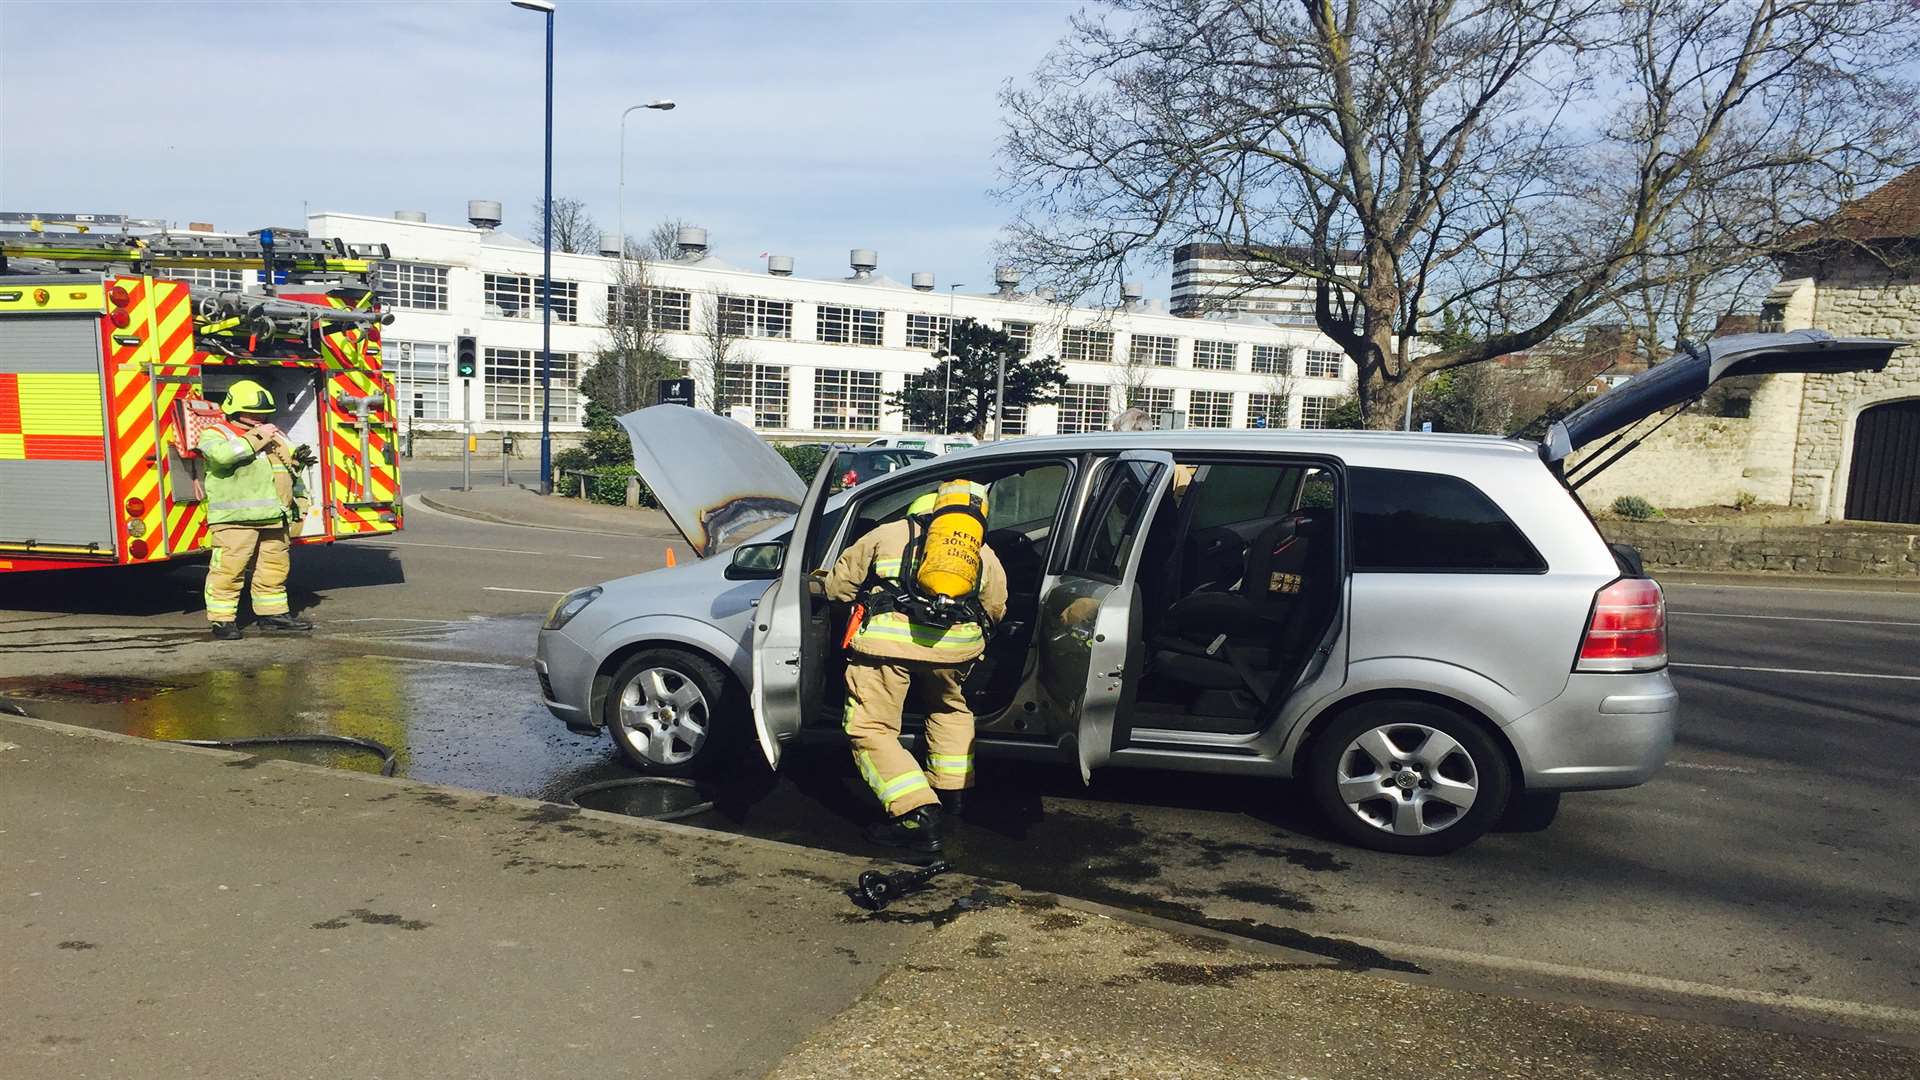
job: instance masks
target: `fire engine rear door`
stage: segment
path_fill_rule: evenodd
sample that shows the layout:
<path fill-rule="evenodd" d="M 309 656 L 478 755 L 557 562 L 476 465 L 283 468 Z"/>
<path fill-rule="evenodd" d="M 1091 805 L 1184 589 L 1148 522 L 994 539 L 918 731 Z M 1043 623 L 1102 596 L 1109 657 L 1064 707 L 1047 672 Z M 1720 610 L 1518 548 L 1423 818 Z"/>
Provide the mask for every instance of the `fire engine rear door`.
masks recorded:
<path fill-rule="evenodd" d="M 105 403 L 101 366 L 100 316 L 95 312 L 35 311 L 32 304 L 36 277 L 0 278 L 0 553 L 111 557 L 115 551 L 114 495 L 106 446 Z M 63 285 L 71 289 L 71 277 L 48 280 Z"/>

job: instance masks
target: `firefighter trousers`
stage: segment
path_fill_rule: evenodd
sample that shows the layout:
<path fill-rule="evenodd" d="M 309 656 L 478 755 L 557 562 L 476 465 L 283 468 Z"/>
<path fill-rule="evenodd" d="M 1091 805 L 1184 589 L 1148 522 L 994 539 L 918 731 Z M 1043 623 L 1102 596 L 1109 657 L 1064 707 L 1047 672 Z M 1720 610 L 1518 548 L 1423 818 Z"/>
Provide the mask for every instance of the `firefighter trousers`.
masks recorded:
<path fill-rule="evenodd" d="M 846 671 L 847 698 L 844 724 L 860 774 L 892 817 L 939 802 L 933 789 L 959 790 L 973 786 L 974 718 L 962 692 L 960 667 L 923 662 L 874 658 L 850 655 Z M 927 765 L 925 771 L 900 742 L 903 709 L 912 690 L 918 690 L 926 707 Z"/>
<path fill-rule="evenodd" d="M 204 592 L 207 615 L 211 623 L 230 623 L 236 621 L 240 594 L 250 566 L 252 570 L 250 597 L 255 616 L 287 614 L 289 610 L 286 582 L 290 565 L 290 544 L 286 526 L 214 525 L 211 530 L 212 553 Z"/>

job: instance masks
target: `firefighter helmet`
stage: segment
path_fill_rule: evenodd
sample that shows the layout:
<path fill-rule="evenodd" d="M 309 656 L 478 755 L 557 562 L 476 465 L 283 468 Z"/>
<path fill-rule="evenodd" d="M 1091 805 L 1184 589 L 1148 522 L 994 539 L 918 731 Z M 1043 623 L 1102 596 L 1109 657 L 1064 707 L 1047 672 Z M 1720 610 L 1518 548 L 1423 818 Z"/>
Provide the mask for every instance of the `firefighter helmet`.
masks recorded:
<path fill-rule="evenodd" d="M 222 401 L 222 411 L 229 415 L 240 412 L 266 414 L 271 415 L 276 411 L 274 398 L 267 389 L 255 381 L 243 379 L 230 385 Z"/>

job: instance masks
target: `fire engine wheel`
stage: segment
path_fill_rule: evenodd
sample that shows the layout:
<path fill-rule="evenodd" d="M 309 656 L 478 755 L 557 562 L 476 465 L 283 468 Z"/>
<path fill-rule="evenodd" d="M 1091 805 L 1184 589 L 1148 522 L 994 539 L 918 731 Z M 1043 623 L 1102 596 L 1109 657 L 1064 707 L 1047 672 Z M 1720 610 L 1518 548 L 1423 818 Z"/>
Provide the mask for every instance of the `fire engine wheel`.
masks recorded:
<path fill-rule="evenodd" d="M 697 654 L 675 649 L 648 649 L 631 656 L 617 669 L 604 706 L 606 725 L 616 746 L 633 766 L 654 775 L 693 775 L 720 764 L 740 727 L 744 696 L 717 665 Z"/>

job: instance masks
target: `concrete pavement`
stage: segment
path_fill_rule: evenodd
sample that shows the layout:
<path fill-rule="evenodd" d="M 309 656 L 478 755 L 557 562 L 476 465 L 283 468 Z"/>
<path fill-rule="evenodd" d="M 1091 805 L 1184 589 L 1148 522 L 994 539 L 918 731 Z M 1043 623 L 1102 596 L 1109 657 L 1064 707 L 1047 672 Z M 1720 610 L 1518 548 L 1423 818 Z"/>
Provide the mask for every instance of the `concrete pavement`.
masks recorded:
<path fill-rule="evenodd" d="M 877 916 L 855 911 L 840 891 L 865 861 L 545 804 L 0 718 L 0 921 L 12 929 L 0 946 L 0 1075 L 43 1077 L 551 1077 L 580 1075 L 850 1077 L 1397 1077 L 1450 1071 L 1513 1077 L 1906 1077 L 1920 1075 L 1909 1049 L 1771 1034 L 1473 994 L 1386 979 L 1335 960 L 1113 920 L 1102 912 L 972 879 L 952 879 Z"/>

